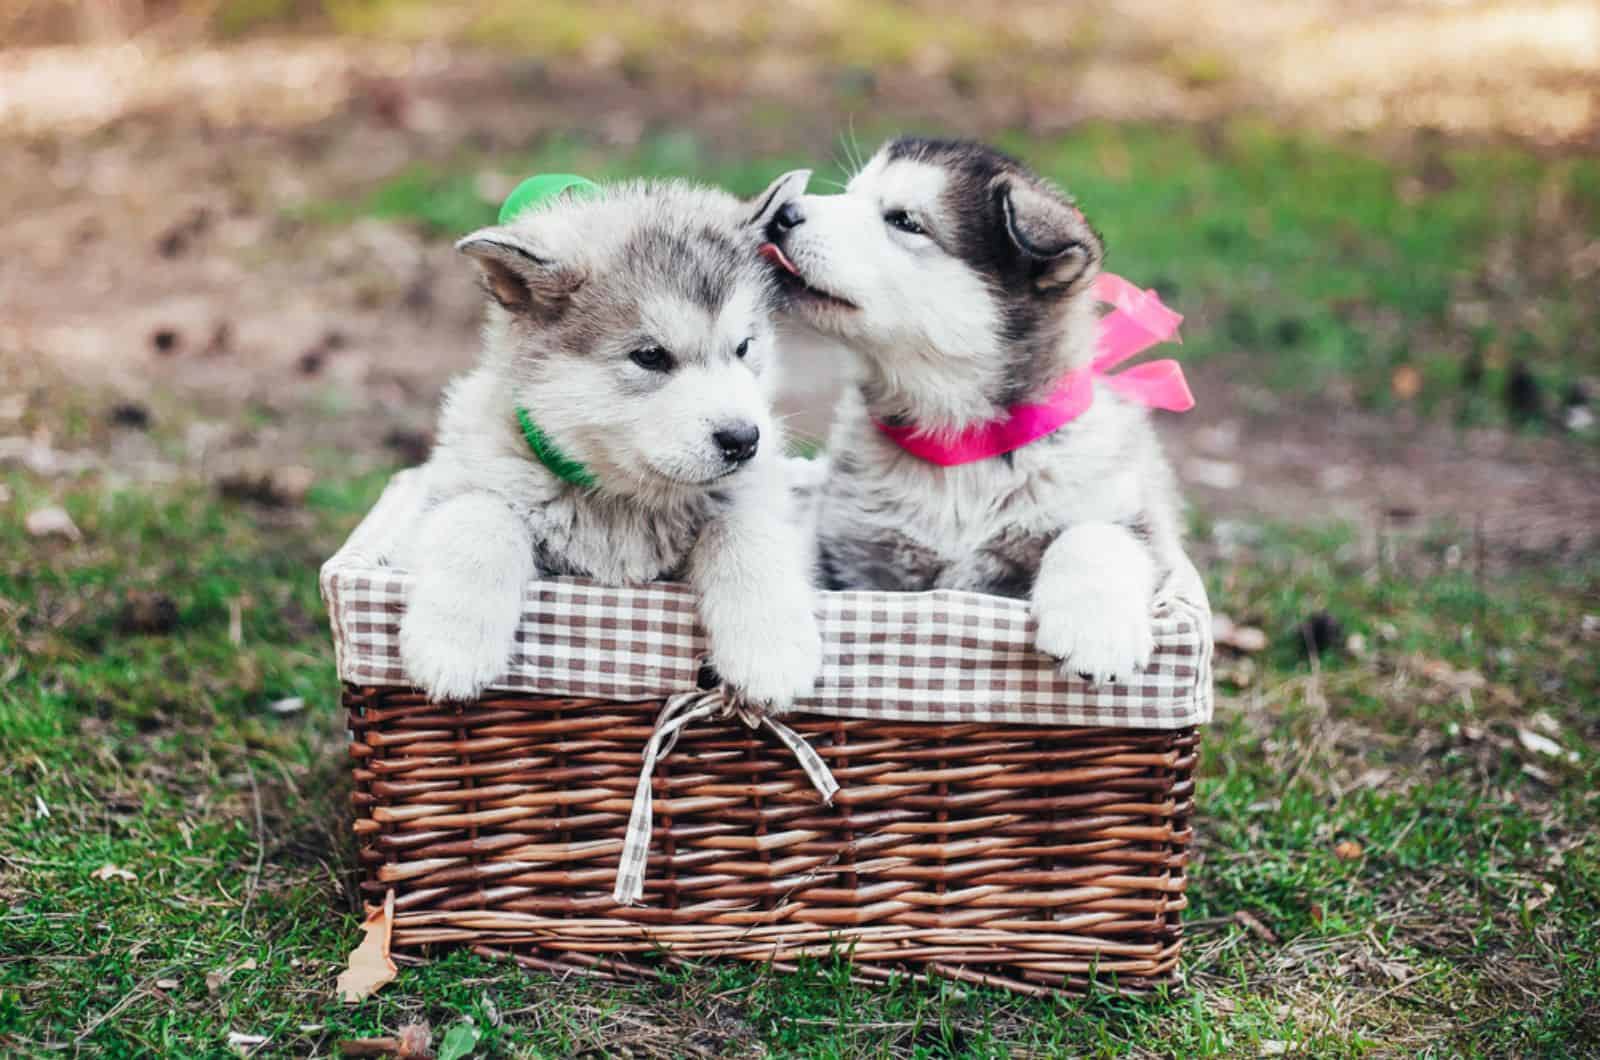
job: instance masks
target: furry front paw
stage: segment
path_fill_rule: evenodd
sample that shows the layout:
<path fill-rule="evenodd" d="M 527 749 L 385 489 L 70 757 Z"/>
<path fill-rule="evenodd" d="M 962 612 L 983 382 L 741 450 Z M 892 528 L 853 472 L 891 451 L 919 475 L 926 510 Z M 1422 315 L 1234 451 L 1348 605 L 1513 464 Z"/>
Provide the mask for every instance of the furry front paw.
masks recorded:
<path fill-rule="evenodd" d="M 485 608 L 482 601 L 470 601 L 457 594 L 421 588 L 412 596 L 400 628 L 400 656 L 411 681 L 436 701 L 462 701 L 476 699 L 484 689 L 506 670 L 518 616 L 504 606 Z"/>
<path fill-rule="evenodd" d="M 774 716 L 791 709 L 795 701 L 811 691 L 821 673 L 823 657 L 820 633 L 811 610 L 797 608 L 791 614 L 766 616 L 765 620 L 731 636 L 725 635 L 713 649 L 711 664 L 740 701 Z"/>
<path fill-rule="evenodd" d="M 1077 676 L 1092 683 L 1107 683 L 1129 678 L 1148 664 L 1154 647 L 1152 622 L 1146 602 L 1140 597 L 1117 597 L 1083 598 L 1052 606 L 1036 605 L 1035 613 L 1038 629 L 1036 644 L 1039 650 L 1060 660 L 1063 673 Z"/>

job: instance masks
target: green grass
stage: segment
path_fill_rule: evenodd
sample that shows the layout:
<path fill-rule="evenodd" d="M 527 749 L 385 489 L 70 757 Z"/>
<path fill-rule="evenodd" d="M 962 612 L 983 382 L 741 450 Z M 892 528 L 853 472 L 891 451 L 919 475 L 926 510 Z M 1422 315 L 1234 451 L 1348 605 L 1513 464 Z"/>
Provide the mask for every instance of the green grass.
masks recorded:
<path fill-rule="evenodd" d="M 1342 145 L 1236 123 L 1209 129 L 1089 125 L 1058 139 L 1000 136 L 999 142 L 1069 189 L 1106 237 L 1111 268 L 1160 291 L 1187 316 L 1182 357 L 1194 361 L 1218 359 L 1245 380 L 1296 395 L 1324 394 L 1378 408 L 1414 402 L 1425 414 L 1470 425 L 1506 421 L 1503 393 L 1513 365 L 1524 364 L 1543 385 L 1547 410 L 1580 377 L 1600 374 L 1600 304 L 1574 255 L 1600 234 L 1600 162 L 1590 159 L 1543 160 L 1514 150 L 1418 145 L 1385 160 L 1365 145 Z M 550 138 L 520 157 L 462 159 L 458 167 L 411 169 L 352 201 L 318 204 L 311 215 L 338 222 L 363 214 L 417 222 L 440 238 L 493 222 L 498 205 L 480 196 L 477 176 L 488 167 L 513 175 L 570 169 L 596 177 L 677 176 L 713 182 L 748 196 L 784 169 L 813 165 L 815 193 L 846 176 L 823 155 L 754 159 L 721 153 L 683 131 L 658 133 L 624 153 L 568 135 Z M 1393 381 L 1414 372 L 1420 387 L 1413 397 Z M 869 145 L 892 130 L 862 128 L 859 139 Z"/>
<path fill-rule="evenodd" d="M 1352 531 L 1262 529 L 1256 544 L 1222 550 L 1202 528 L 1198 543 L 1218 607 L 1273 634 L 1247 685 L 1239 662 L 1225 662 L 1218 719 L 1205 736 L 1185 990 L 1154 999 L 1025 1000 L 950 984 L 861 990 L 831 961 L 785 977 L 754 968 L 710 966 L 630 988 L 544 980 L 461 953 L 411 969 L 369 1002 L 347 1007 L 332 998 L 333 979 L 356 938 L 342 724 L 315 570 L 381 488 L 382 475 L 319 485 L 302 510 L 272 511 L 221 501 L 198 484 L 136 490 L 88 478 L 68 486 L 13 473 L 3 479 L 14 498 L 0 517 L 0 1051 L 25 1056 L 72 1048 L 89 1055 L 227 1056 L 229 1032 L 270 1036 L 265 1055 L 329 1054 L 336 1040 L 385 1033 L 422 1018 L 439 1031 L 468 1017 L 484 1032 L 476 1055 L 558 1056 L 631 1047 L 643 1055 L 740 1054 L 759 1049 L 790 1056 L 1254 1055 L 1279 1043 L 1317 1055 L 1569 1056 L 1600 1048 L 1600 680 L 1581 618 L 1600 586 L 1597 564 L 1493 577 L 1450 566 L 1439 535 L 1420 539 L 1380 566 Z M 1367 640 L 1364 655 L 1334 653 L 1312 668 L 1296 648 L 1295 624 L 1325 609 Z M 168 592 L 178 609 L 177 627 L 167 634 L 125 633 L 117 618 L 128 588 Z M 19 514 L 49 497 L 63 501 L 85 534 L 79 543 L 28 538 Z M 1579 753 L 1572 764 L 1523 749 L 1515 732 L 1531 725 Z M 1428 659 L 1482 674 L 1484 685 L 1464 693 L 1428 676 Z M 293 695 L 306 699 L 302 712 L 280 717 L 267 705 Z M 1274 933 L 1271 943 L 1233 919 L 1243 910 Z M 133 881 L 94 878 L 107 863 L 136 874 Z M 1359 843 L 1360 857 L 1341 859 L 1339 842 Z"/>

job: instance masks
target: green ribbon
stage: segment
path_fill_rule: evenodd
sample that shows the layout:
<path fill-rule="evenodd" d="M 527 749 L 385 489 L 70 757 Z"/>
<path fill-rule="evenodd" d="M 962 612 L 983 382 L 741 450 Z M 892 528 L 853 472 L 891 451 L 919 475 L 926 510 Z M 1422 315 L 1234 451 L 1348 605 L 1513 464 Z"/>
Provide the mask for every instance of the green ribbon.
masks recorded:
<path fill-rule="evenodd" d="M 560 450 L 534 422 L 525 408 L 517 407 L 516 414 L 523 436 L 533 454 L 550 472 L 563 481 L 581 488 L 592 489 L 597 486 L 597 479 L 583 464 L 573 459 Z"/>
<path fill-rule="evenodd" d="M 599 190 L 598 185 L 580 176 L 569 174 L 540 174 L 525 179 L 506 197 L 498 217 L 499 224 L 506 224 L 527 210 L 554 200 L 570 189 L 576 194 L 589 195 Z"/>

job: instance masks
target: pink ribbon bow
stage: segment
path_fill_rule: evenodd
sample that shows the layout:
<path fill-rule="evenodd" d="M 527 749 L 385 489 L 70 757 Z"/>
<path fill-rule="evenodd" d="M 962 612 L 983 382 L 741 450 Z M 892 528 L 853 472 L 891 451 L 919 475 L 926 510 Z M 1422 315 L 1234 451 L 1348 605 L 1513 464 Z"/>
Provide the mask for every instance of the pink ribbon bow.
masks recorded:
<path fill-rule="evenodd" d="M 979 424 L 951 435 L 924 434 L 917 426 L 876 426 L 906 452 L 944 467 L 978 461 L 1013 451 L 1051 433 L 1084 413 L 1092 403 L 1096 379 L 1128 399 L 1150 407 L 1177 412 L 1188 411 L 1195 403 L 1179 364 L 1170 358 L 1143 363 L 1112 375 L 1109 370 L 1158 343 L 1176 339 L 1182 316 L 1164 305 L 1155 291 L 1142 289 L 1117 275 L 1103 272 L 1095 281 L 1094 296 L 1113 307 L 1099 322 L 1098 353 L 1088 368 L 1068 373 L 1044 403 L 1013 406 L 1002 419 Z"/>

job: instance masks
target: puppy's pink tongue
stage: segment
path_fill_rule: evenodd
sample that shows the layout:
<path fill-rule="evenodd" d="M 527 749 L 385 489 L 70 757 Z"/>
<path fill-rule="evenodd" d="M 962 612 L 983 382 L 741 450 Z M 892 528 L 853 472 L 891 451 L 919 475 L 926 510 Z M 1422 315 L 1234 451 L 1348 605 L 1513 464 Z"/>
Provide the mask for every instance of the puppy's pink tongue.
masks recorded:
<path fill-rule="evenodd" d="M 760 246 L 758 252 L 763 258 L 794 276 L 798 277 L 800 274 L 797 268 L 784 253 L 782 249 L 772 242 L 767 242 Z"/>

